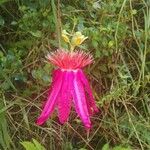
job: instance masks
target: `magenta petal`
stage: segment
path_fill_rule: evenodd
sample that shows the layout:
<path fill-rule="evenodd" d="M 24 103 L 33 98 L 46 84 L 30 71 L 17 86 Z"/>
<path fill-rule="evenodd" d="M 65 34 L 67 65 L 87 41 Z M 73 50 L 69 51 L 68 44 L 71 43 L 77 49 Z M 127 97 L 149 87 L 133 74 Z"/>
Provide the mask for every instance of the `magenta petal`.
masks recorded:
<path fill-rule="evenodd" d="M 96 105 L 92 92 L 92 90 L 91 89 L 88 81 L 82 70 L 80 68 L 79 73 L 80 78 L 84 85 L 89 97 L 88 96 L 89 104 L 92 108 L 94 112 L 99 112 L 99 110 Z"/>
<path fill-rule="evenodd" d="M 64 74 L 62 86 L 59 96 L 58 103 L 58 110 L 59 116 L 58 114 L 60 122 L 62 123 L 66 122 L 69 116 L 70 111 L 71 107 L 71 88 L 72 84 L 71 84 L 73 79 L 73 75 L 72 71 L 64 71 L 64 73 L 62 74 Z"/>
<path fill-rule="evenodd" d="M 81 80 L 80 82 L 80 77 L 78 73 L 78 70 L 75 74 L 74 72 L 73 89 L 73 99 L 75 104 L 75 108 L 77 112 L 84 124 L 86 128 L 90 128 L 91 127 L 91 123 L 88 110 L 86 100 L 85 93 Z"/>
<path fill-rule="evenodd" d="M 53 82 L 53 86 L 51 92 L 48 97 L 47 101 L 41 114 L 37 120 L 36 124 L 37 123 L 39 125 L 43 124 L 48 118 L 50 116 L 54 109 L 54 105 L 55 106 L 58 94 L 61 88 L 62 83 L 63 75 L 61 71 L 58 71 L 55 77 Z M 59 78 L 58 76 L 59 74 Z M 56 78 L 57 76 L 57 80 Z"/>

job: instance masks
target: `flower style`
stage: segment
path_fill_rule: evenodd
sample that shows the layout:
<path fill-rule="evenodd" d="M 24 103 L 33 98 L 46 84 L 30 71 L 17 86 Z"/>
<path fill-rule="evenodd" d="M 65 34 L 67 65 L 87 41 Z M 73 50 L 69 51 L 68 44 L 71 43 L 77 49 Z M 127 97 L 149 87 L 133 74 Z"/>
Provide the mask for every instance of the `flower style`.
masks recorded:
<path fill-rule="evenodd" d="M 53 73 L 53 77 L 52 87 L 43 110 L 41 114 L 37 120 L 37 124 L 40 125 L 44 123 L 54 111 L 55 107 L 57 107 L 59 120 L 62 124 L 66 122 L 68 120 L 71 108 L 72 103 L 73 104 L 75 105 L 75 109 L 80 118 L 87 129 L 91 128 L 91 124 L 90 117 L 94 112 L 98 112 L 99 110 L 97 107 L 92 94 L 92 90 L 91 89 L 87 79 L 82 70 L 82 68 L 89 64 L 91 64 L 93 60 L 92 56 L 88 53 L 86 53 L 82 51 L 78 51 L 70 52 L 63 50 L 58 50 L 55 52 L 51 53 L 47 55 L 47 58 L 50 62 L 58 67 Z"/>
<path fill-rule="evenodd" d="M 62 37 L 66 43 L 70 43 L 70 41 L 68 37 L 68 34 L 65 29 L 64 31 L 63 29 L 62 33 Z"/>

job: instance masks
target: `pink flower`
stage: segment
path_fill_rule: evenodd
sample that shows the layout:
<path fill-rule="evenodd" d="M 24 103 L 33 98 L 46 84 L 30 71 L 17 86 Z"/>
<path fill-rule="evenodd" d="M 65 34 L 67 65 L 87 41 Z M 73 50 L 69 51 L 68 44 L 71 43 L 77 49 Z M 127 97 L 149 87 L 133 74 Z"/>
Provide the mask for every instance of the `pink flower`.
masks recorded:
<path fill-rule="evenodd" d="M 77 113 L 81 119 L 84 124 L 86 128 L 91 128 L 91 124 L 90 117 L 94 112 L 98 112 L 99 111 L 95 103 L 94 98 L 92 94 L 92 91 L 88 82 L 88 81 L 81 68 L 85 67 L 87 65 L 92 63 L 93 59 L 91 55 L 82 51 L 69 52 L 64 50 L 57 50 L 57 51 L 48 55 L 47 57 L 49 61 L 58 67 L 58 69 L 54 70 L 53 74 L 53 78 L 52 87 L 43 110 L 37 121 L 37 124 L 40 125 L 44 123 L 49 117 L 53 112 L 55 107 L 57 107 L 58 111 L 58 116 L 61 123 L 65 123 L 68 120 L 70 111 L 71 109 L 72 101 L 73 99 L 73 104 L 75 105 L 75 109 Z"/>

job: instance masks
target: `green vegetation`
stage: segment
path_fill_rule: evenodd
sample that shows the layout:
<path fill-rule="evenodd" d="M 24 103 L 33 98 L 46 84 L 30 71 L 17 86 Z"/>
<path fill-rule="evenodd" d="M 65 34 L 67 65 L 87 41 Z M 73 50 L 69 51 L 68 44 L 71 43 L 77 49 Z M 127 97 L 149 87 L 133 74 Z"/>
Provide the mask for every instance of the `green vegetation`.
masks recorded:
<path fill-rule="evenodd" d="M 91 150 L 141 150 L 150 150 L 150 0 L 60 0 L 55 1 L 53 0 L 0 0 L 0 149 L 5 150 L 45 150 Z M 70 33 L 73 31 L 80 31 L 88 38 L 80 48 L 86 51 L 90 51 L 93 55 L 95 59 L 95 63 L 85 69 L 93 88 L 93 92 L 98 105 L 101 109 L 101 113 L 92 117 L 93 127 L 88 135 L 83 126 L 76 116 L 73 109 L 71 113 L 69 122 L 61 126 L 58 122 L 55 114 L 44 126 L 36 126 L 35 121 L 41 111 L 41 107 L 47 95 L 48 88 L 51 81 L 51 73 L 54 67 L 46 61 L 45 56 L 47 53 L 61 47 L 67 48 L 67 46 L 60 36 L 60 30 L 65 30 Z"/>

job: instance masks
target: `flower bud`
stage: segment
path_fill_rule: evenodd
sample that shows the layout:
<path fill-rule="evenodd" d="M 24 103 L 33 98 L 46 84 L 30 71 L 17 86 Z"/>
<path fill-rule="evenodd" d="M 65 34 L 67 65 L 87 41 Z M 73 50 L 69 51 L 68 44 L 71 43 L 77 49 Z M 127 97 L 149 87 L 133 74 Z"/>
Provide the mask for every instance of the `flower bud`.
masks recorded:
<path fill-rule="evenodd" d="M 70 41 L 67 35 L 69 34 L 65 31 L 67 30 L 63 30 L 62 32 L 62 36 L 63 40 L 67 43 L 70 43 Z"/>

